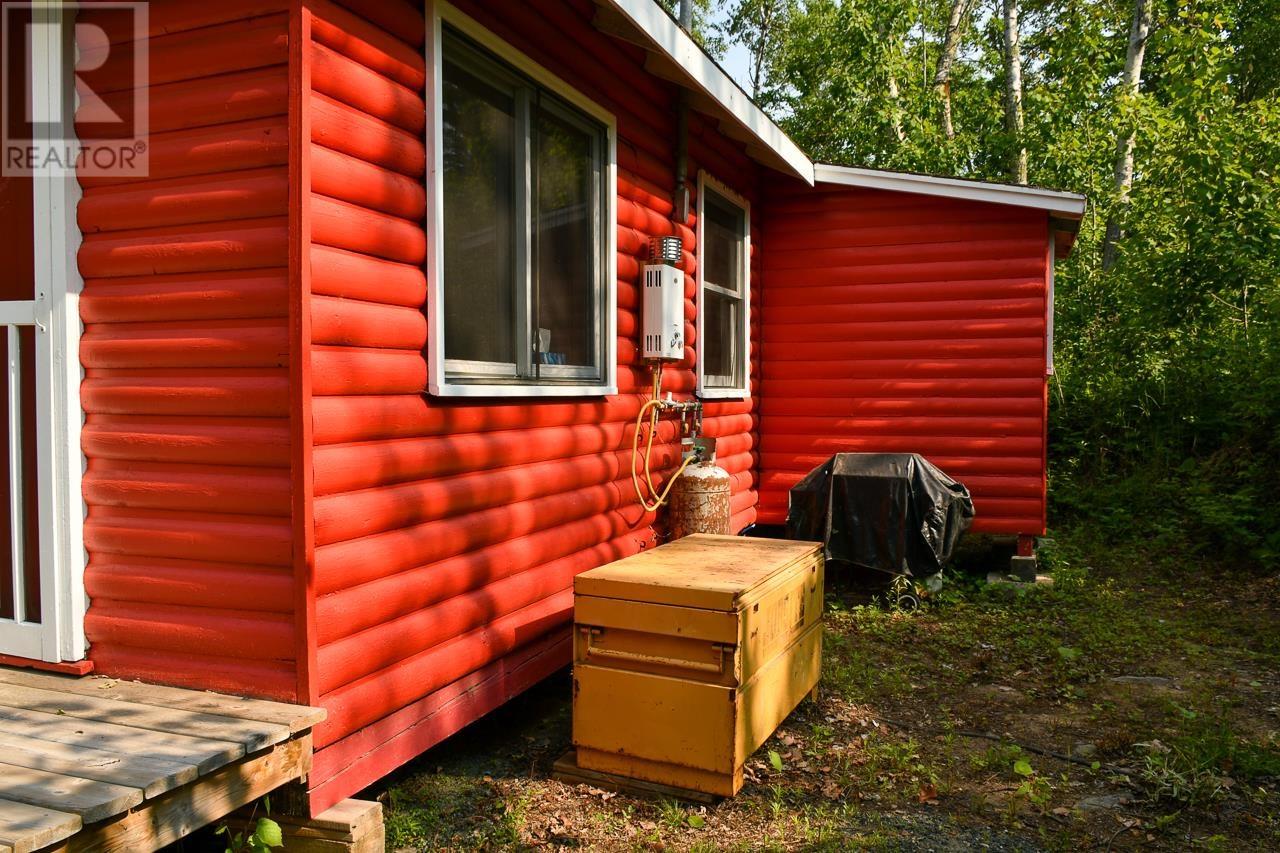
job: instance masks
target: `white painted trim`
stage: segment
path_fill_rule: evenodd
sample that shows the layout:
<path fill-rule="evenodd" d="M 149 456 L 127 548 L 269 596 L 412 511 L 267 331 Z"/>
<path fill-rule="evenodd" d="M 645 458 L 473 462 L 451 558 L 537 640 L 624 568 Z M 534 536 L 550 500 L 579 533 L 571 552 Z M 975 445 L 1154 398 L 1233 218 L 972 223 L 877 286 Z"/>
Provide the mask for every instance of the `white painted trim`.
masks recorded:
<path fill-rule="evenodd" d="M 75 216 L 82 189 L 75 177 L 38 176 L 35 181 L 35 204 L 37 273 L 36 278 L 37 312 L 43 316 L 45 329 L 37 328 L 39 359 L 37 377 L 42 369 L 48 381 L 38 381 L 38 411 L 50 421 L 40 429 L 42 441 L 38 445 L 42 486 L 52 484 L 41 495 L 42 530 L 53 553 L 42 557 L 42 591 L 53 590 L 57 595 L 44 594 L 43 618 L 56 632 L 57 657 L 63 661 L 81 660 L 85 655 L 84 618 L 88 603 L 83 578 L 85 563 L 83 524 L 86 510 L 81 485 L 85 462 L 79 437 L 83 420 L 79 391 L 83 374 L 79 357 L 81 326 L 78 303 L 83 286 L 76 260 L 82 237 Z M 73 85 L 74 74 L 55 75 L 60 63 L 69 62 L 75 54 L 73 28 L 63 25 L 61 43 L 48 46 L 46 63 L 36 76 Z M 55 652 L 46 646 L 46 660 Z"/>
<path fill-rule="evenodd" d="M 816 182 L 917 194 L 1040 209 L 1062 216 L 1075 219 L 1082 217 L 1086 206 L 1086 197 L 1080 194 L 1032 187 L 1001 184 L 927 175 L 818 164 L 814 168 Z"/>
<path fill-rule="evenodd" d="M 617 394 L 617 121 L 615 115 L 444 0 L 426 0 L 427 36 L 425 42 L 427 75 L 426 92 L 427 134 L 427 214 L 429 250 L 427 256 L 429 341 L 428 346 L 429 390 L 432 395 L 444 397 L 581 397 Z M 443 191 L 442 123 L 440 119 L 442 58 L 442 27 L 445 23 L 605 126 L 607 138 L 604 165 L 606 171 L 604 227 L 605 232 L 603 313 L 604 317 L 603 382 L 594 385 L 572 384 L 486 384 L 449 382 L 445 368 L 443 306 L 443 212 L 441 202 Z"/>
<path fill-rule="evenodd" d="M 636 27 L 655 48 L 673 61 L 687 76 L 690 87 L 712 99 L 721 106 L 753 137 L 774 154 L 797 176 L 809 184 L 814 184 L 814 166 L 803 150 L 782 131 L 655 0 L 596 0 L 606 2 Z"/>
<path fill-rule="evenodd" d="M 698 172 L 696 282 L 696 395 L 704 399 L 742 399 L 750 396 L 751 378 L 750 302 L 751 298 L 751 206 L 748 200 L 708 174 L 704 169 Z M 742 306 L 740 328 L 743 344 L 743 387 L 706 387 L 704 368 L 704 336 L 703 309 L 705 284 L 703 274 L 702 252 L 704 244 L 704 201 L 707 187 L 730 203 L 740 207 L 744 212 Z"/>
<path fill-rule="evenodd" d="M 31 621 L 25 605 L 25 540 L 23 534 L 26 519 L 24 471 L 22 362 L 20 332 L 16 325 L 4 325 L 7 356 L 6 370 L 7 378 L 7 422 L 5 431 L 7 443 L 8 482 L 3 485 L 9 495 L 10 563 L 10 577 L 12 594 L 13 620 L 19 623 Z"/>
<path fill-rule="evenodd" d="M 0 326 L 13 325 L 33 325 L 36 321 L 36 310 L 34 302 L 0 302 Z"/>
<path fill-rule="evenodd" d="M 83 418 L 79 396 L 82 373 L 79 357 L 80 325 L 78 299 L 83 286 L 76 259 L 81 237 L 74 213 L 82 192 L 75 177 L 41 173 L 33 177 L 33 223 L 35 274 L 32 324 L 35 328 L 38 506 L 40 530 L 41 623 L 21 639 L 20 647 L 6 641 L 3 652 L 53 662 L 81 660 L 85 655 L 84 617 L 87 605 L 83 579 L 85 560 L 83 525 L 85 510 L 81 486 L 85 462 L 79 441 Z M 72 27 L 38 28 L 33 32 L 35 61 L 31 76 L 33 100 L 52 105 L 62 103 L 61 94 L 52 91 L 58 80 L 70 87 L 75 75 L 62 73 L 74 53 Z M 61 23 L 62 9 L 56 5 L 51 11 Z M 28 641 L 38 635 L 38 643 Z"/>

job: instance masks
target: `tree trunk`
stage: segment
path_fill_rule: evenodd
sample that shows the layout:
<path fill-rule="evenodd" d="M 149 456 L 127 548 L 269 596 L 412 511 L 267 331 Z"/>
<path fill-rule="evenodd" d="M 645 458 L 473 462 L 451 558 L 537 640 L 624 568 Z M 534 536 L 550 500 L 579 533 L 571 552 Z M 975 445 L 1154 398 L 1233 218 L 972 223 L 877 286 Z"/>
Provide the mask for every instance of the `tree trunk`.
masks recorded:
<path fill-rule="evenodd" d="M 760 17 L 757 28 L 757 36 L 753 51 L 751 74 L 752 94 L 753 99 L 759 97 L 760 89 L 764 76 L 764 70 L 768 54 L 776 10 L 773 2 L 763 2 L 759 9 Z"/>
<path fill-rule="evenodd" d="M 954 0 L 944 38 L 942 49 L 933 83 L 936 91 L 942 102 L 944 131 L 948 140 L 953 139 L 955 134 L 952 116 L 951 85 L 951 69 L 958 51 L 963 20 L 968 10 L 969 0 Z"/>
<path fill-rule="evenodd" d="M 900 105 L 900 94 L 898 84 L 894 72 L 888 71 L 887 88 L 891 103 L 893 129 L 899 143 L 905 142 L 906 136 L 902 121 L 902 111 Z"/>
<path fill-rule="evenodd" d="M 1117 205 L 1108 217 L 1103 247 L 1103 270 L 1109 270 L 1114 265 L 1117 245 L 1121 237 L 1119 214 L 1129 202 L 1129 196 L 1133 178 L 1134 162 L 1135 128 L 1122 126 L 1117 138 L 1114 177 L 1117 194 Z M 1135 0 L 1134 12 L 1131 25 L 1120 95 L 1123 100 L 1131 100 L 1139 94 L 1146 45 L 1152 28 L 1152 18 L 1149 0 Z"/>
<path fill-rule="evenodd" d="M 903 123 L 903 111 L 901 106 L 900 91 L 896 74 L 896 61 L 900 45 L 895 34 L 891 34 L 886 23 L 880 22 L 876 29 L 885 47 L 892 45 L 892 50 L 887 49 L 882 53 L 881 60 L 884 65 L 886 77 L 886 87 L 889 100 L 891 126 L 898 144 L 904 143 L 907 137 Z"/>
<path fill-rule="evenodd" d="M 1018 0 L 1004 0 L 1004 38 L 1006 73 L 1006 90 L 1005 107 L 1006 129 L 1015 142 L 1010 164 L 1010 178 L 1020 184 L 1027 184 L 1027 153 L 1023 143 L 1022 76 L 1018 21 Z"/>

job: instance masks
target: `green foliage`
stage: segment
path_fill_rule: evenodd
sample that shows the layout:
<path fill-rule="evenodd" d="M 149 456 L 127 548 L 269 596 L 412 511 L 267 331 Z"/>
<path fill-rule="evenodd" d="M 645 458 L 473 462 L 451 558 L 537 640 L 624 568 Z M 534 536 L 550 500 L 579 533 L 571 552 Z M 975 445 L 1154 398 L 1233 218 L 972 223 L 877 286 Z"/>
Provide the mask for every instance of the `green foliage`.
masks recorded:
<path fill-rule="evenodd" d="M 1157 741 L 1141 745 L 1140 781 L 1153 798 L 1177 801 L 1190 806 L 1202 805 L 1219 797 L 1226 789 L 1239 782 L 1253 782 L 1280 776 L 1280 746 L 1274 742 L 1260 743 L 1239 736 L 1219 718 L 1209 719 L 1193 711 L 1178 708 L 1183 730 L 1167 745 Z"/>
<path fill-rule="evenodd" d="M 1014 761 L 1012 769 L 1019 781 L 1018 785 L 1010 802 L 1014 804 L 1020 801 L 1025 802 L 1039 809 L 1043 810 L 1051 801 L 1054 791 L 1053 785 L 1044 777 L 1036 772 L 1030 761 L 1025 758 L 1019 758 Z"/>
<path fill-rule="evenodd" d="M 278 823 L 270 818 L 270 805 L 269 798 L 264 798 L 261 803 L 267 816 L 257 818 L 252 832 L 232 832 L 229 826 L 225 823 L 217 827 L 213 834 L 225 836 L 225 853 L 268 853 L 276 848 L 282 848 L 284 844 L 283 832 Z M 249 816 L 251 821 L 257 813 L 257 803 Z"/>
<path fill-rule="evenodd" d="M 951 3 L 896 0 L 739 0 L 718 32 L 722 42 L 758 49 L 760 9 L 774 12 L 762 56 L 759 101 L 817 161 L 1005 180 L 1009 153 L 1016 144 L 1028 149 L 1031 183 L 1084 192 L 1091 201 L 1073 255 L 1058 264 L 1056 287 L 1056 372 L 1051 391 L 1051 511 L 1058 521 L 1087 518 L 1115 537 L 1155 538 L 1169 544 L 1280 565 L 1280 428 L 1280 0 L 1157 0 L 1138 97 L 1118 90 L 1134 4 L 1117 0 L 1024 0 L 1022 12 L 1025 130 L 1021 140 L 1009 137 L 1001 114 L 1004 79 L 999 4 L 974 3 L 952 74 L 953 140 L 942 133 L 941 100 L 932 83 Z M 1135 134 L 1135 176 L 1128 203 L 1121 203 L 1114 181 L 1117 138 Z M 1113 216 L 1123 230 L 1116 265 L 1104 272 L 1101 262 L 1104 227 Z"/>
<path fill-rule="evenodd" d="M 1170 16 L 1152 39 L 1151 75 L 1137 111 L 1141 179 L 1135 183 L 1134 204 L 1123 214 L 1126 233 L 1118 266 L 1106 275 L 1096 265 L 1096 245 L 1082 240 L 1079 259 L 1063 272 L 1058 315 L 1064 333 L 1053 429 L 1057 508 L 1063 512 L 1101 517 L 1112 528 L 1198 542 L 1203 548 L 1235 550 L 1273 564 L 1280 556 L 1280 536 L 1272 520 L 1280 504 L 1273 483 L 1280 469 L 1275 419 L 1280 407 L 1280 221 L 1280 102 L 1274 97 L 1243 101 L 1236 84 L 1240 58 L 1229 39 L 1235 25 L 1227 10 L 1186 3 Z M 1107 518 L 1107 506 L 1130 509 Z"/>

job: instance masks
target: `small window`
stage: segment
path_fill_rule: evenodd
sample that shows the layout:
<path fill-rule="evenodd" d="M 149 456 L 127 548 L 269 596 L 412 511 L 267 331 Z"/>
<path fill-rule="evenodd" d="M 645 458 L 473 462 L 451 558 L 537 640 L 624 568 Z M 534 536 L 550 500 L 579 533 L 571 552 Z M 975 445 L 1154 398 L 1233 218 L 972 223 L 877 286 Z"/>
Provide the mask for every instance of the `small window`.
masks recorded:
<path fill-rule="evenodd" d="M 699 395 L 703 397 L 741 397 L 749 395 L 749 204 L 703 173 L 699 178 L 698 213 L 698 275 L 699 281 L 697 354 Z"/>
<path fill-rule="evenodd" d="M 500 395 L 552 393 L 607 393 L 612 379 L 612 291 L 610 258 L 611 132 L 607 125 L 462 35 L 446 27 L 440 41 L 437 214 L 440 242 L 436 256 L 435 302 L 432 391 L 440 394 Z"/>

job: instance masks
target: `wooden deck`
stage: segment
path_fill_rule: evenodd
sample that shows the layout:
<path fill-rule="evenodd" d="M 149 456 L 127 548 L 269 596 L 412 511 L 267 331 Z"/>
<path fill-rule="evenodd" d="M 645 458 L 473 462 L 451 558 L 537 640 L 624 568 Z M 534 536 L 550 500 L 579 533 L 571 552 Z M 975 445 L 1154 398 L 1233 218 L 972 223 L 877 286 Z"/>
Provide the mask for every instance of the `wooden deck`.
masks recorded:
<path fill-rule="evenodd" d="M 325 717 L 322 709 L 98 677 L 78 678 L 0 667 L 0 853 L 25 853 L 38 850 L 155 850 L 306 774 L 311 764 L 311 728 Z"/>

